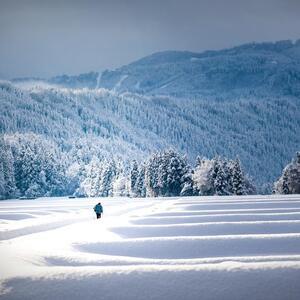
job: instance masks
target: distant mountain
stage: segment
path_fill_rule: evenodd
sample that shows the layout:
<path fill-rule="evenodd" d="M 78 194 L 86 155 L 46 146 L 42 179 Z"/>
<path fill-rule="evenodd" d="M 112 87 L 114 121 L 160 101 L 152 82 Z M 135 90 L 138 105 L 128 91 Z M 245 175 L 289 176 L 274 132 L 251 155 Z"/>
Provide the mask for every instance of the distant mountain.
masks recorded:
<path fill-rule="evenodd" d="M 153 150 L 173 147 L 187 154 L 192 163 L 197 155 L 211 157 L 218 154 L 232 158 L 239 156 L 243 164 L 259 186 L 274 181 L 280 176 L 282 170 L 300 146 L 300 42 L 281 41 L 274 43 L 249 44 L 220 51 L 209 51 L 199 54 L 190 52 L 168 51 L 154 54 L 113 71 L 93 72 L 76 76 L 59 76 L 46 80 L 41 79 L 13 80 L 13 84 L 2 82 L 0 86 L 1 111 L 0 116 L 0 132 L 8 134 L 33 132 L 47 137 L 54 141 L 63 149 L 75 157 L 78 149 L 85 149 L 87 156 L 100 151 L 104 155 L 117 156 L 128 159 L 136 158 L 142 160 Z"/>
<path fill-rule="evenodd" d="M 62 86 L 70 88 L 86 88 L 93 89 L 97 87 L 97 79 L 99 75 L 99 73 L 95 72 L 91 72 L 89 73 L 81 74 L 77 76 L 73 76 L 63 75 L 54 77 L 47 81 L 51 84 Z"/>
<path fill-rule="evenodd" d="M 294 43 L 290 41 L 281 41 L 273 43 L 254 43 L 219 51 L 207 51 L 199 54 L 185 51 L 173 51 L 159 52 L 112 71 L 105 71 L 101 73 L 93 72 L 76 76 L 58 76 L 50 79 L 49 83 L 72 88 L 98 88 L 102 87 L 122 92 L 127 91 L 155 95 L 159 94 L 183 97 L 196 97 L 200 95 L 209 95 L 224 94 L 257 93 L 267 95 L 271 93 L 300 96 L 300 40 Z"/>

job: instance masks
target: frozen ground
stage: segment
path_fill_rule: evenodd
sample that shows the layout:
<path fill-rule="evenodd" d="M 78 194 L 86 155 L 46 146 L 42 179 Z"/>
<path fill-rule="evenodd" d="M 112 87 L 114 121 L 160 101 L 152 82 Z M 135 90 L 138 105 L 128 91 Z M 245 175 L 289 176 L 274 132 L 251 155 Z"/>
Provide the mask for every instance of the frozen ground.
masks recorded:
<path fill-rule="evenodd" d="M 92 208 L 99 199 L 78 199 L 52 198 L 33 200 L 16 200 L 0 202 L 0 299 L 111 299 L 115 300 L 124 299 L 231 299 L 300 299 L 300 195 L 288 196 L 209 197 L 141 199 L 100 199 L 104 206 L 104 218 L 96 221 Z"/>

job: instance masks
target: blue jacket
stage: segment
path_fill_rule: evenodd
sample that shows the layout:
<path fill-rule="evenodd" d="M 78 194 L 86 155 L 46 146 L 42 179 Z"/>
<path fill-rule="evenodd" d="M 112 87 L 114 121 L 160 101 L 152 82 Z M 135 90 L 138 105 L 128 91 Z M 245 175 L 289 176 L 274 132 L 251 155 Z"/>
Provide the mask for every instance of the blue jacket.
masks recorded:
<path fill-rule="evenodd" d="M 103 213 L 103 209 L 102 205 L 97 204 L 94 208 L 95 213 Z"/>

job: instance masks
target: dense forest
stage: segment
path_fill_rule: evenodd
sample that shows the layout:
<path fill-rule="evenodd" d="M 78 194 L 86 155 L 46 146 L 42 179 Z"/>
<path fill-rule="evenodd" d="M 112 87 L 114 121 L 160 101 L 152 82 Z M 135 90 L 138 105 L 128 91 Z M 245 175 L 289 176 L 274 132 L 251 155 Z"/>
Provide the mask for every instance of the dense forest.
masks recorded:
<path fill-rule="evenodd" d="M 95 90 L 83 89 L 79 90 L 43 87 L 27 89 L 19 88 L 7 82 L 1 82 L 0 87 L 1 107 L 0 132 L 9 139 L 9 135 L 33 133 L 44 138 L 68 155 L 74 157 L 78 156 L 85 161 L 89 161 L 94 156 L 114 157 L 126 162 L 133 158 L 142 163 L 150 153 L 163 149 L 172 148 L 187 155 L 188 162 L 192 165 L 198 155 L 212 158 L 219 155 L 231 159 L 239 157 L 247 173 L 252 177 L 259 190 L 263 191 L 266 185 L 271 192 L 270 186 L 280 175 L 283 168 L 299 148 L 300 115 L 298 100 L 290 97 L 256 98 L 252 96 L 225 100 L 212 98 L 194 99 L 187 100 L 163 96 L 149 96 L 126 93 L 120 94 L 116 92 L 102 89 Z"/>
<path fill-rule="evenodd" d="M 31 134 L 8 136 L 1 140 L 0 154 L 1 158 L 0 169 L 0 192 L 1 198 L 30 197 L 70 195 L 81 197 L 94 197 L 121 196 L 140 197 L 208 195 L 242 195 L 255 193 L 255 188 L 244 172 L 239 159 L 231 160 L 221 157 L 210 159 L 198 157 L 194 166 L 188 164 L 186 157 L 171 149 L 153 153 L 142 164 L 133 159 L 129 165 L 119 160 L 98 155 L 93 157 L 89 160 L 77 157 L 71 157 L 63 152 L 52 143 L 39 136 Z"/>
<path fill-rule="evenodd" d="M 245 172 L 239 159 L 230 159 L 218 156 L 212 159 L 198 156 L 193 165 L 188 164 L 187 157 L 171 149 L 152 153 L 149 157 L 142 162 L 135 160 L 125 162 L 116 158 L 103 156 L 99 153 L 89 159 L 84 155 L 71 156 L 57 147 L 56 143 L 50 142 L 40 136 L 33 134 L 15 134 L 1 139 L 0 148 L 0 199 L 25 197 L 73 195 L 79 197 L 102 197 L 115 196 L 140 197 L 210 195 L 247 195 L 257 193 L 256 188 Z M 296 157 L 284 169 L 282 175 L 274 186 L 274 192 L 286 194 L 300 192 L 300 154 L 298 151 Z"/>

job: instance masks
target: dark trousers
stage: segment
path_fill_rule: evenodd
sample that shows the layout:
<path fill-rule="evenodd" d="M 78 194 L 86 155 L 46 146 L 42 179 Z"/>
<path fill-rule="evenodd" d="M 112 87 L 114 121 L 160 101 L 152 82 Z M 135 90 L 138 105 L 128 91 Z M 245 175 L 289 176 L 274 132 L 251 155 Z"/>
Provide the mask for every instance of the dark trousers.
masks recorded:
<path fill-rule="evenodd" d="M 96 213 L 97 219 L 101 218 L 101 213 Z"/>

